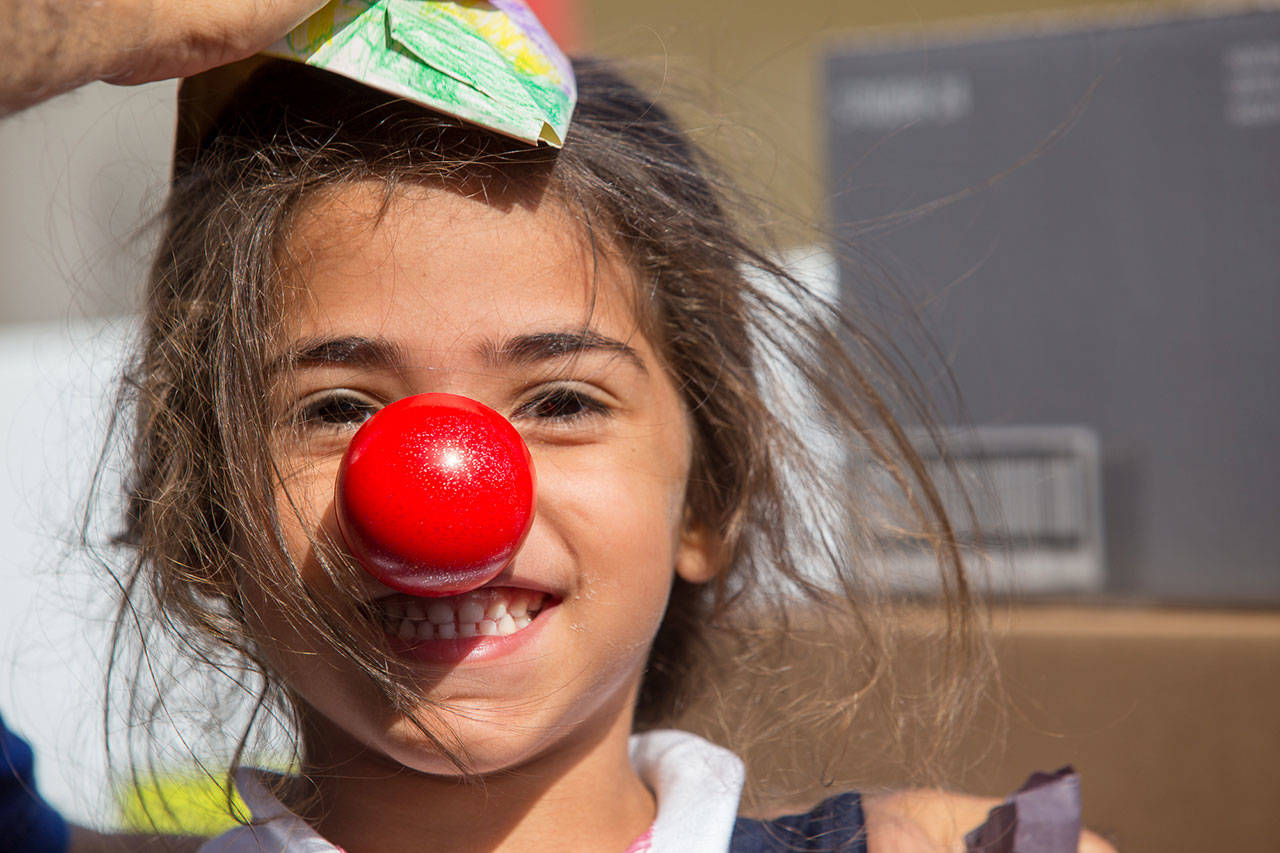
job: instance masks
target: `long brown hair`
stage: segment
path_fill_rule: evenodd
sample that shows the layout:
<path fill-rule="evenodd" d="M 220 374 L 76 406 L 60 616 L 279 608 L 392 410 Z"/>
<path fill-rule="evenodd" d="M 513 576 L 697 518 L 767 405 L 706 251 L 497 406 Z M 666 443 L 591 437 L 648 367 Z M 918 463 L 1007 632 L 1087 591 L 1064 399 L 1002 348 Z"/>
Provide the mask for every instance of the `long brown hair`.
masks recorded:
<path fill-rule="evenodd" d="M 272 453 L 271 365 L 287 304 L 281 283 L 289 260 L 284 246 L 294 214 L 318 193 L 351 181 L 381 180 L 388 200 L 402 181 L 509 191 L 535 186 L 565 208 L 596 252 L 618 257 L 637 272 L 636 313 L 680 389 L 694 429 L 694 458 L 687 489 L 687 518 L 722 537 L 722 564 L 714 584 L 677 583 L 644 676 L 636 726 L 670 725 L 715 681 L 707 668 L 737 667 L 764 677 L 783 667 L 786 640 L 838 623 L 863 671 L 855 683 L 827 685 L 829 698 L 810 705 L 847 726 L 861 696 L 889 667 L 877 560 L 886 526 L 933 549 L 949 608 L 945 631 L 951 664 L 981 649 L 959 544 L 937 485 L 903 424 L 932 424 L 932 410 L 891 347 L 844 306 L 816 294 L 782 265 L 741 197 L 664 109 L 601 62 L 576 63 L 580 102 L 564 150 L 530 148 L 329 75 L 286 63 L 266 65 L 241 91 L 175 178 L 147 291 L 144 336 L 126 379 L 124 404 L 135 420 L 124 541 L 134 558 L 119 578 L 122 594 L 113 676 L 132 682 L 131 717 L 155 716 L 164 699 L 142 700 L 146 651 L 127 642 L 133 626 L 152 619 L 198 661 L 220 669 L 253 700 L 249 725 L 264 712 L 297 713 L 260 648 L 272 639 L 251 634 L 236 583 L 243 571 L 265 572 L 296 618 L 321 634 L 397 702 L 409 702 L 400 672 L 382 649 L 368 613 L 336 613 L 307 591 L 283 546 L 274 495 L 278 480 Z M 947 676 L 929 698 L 943 716 L 954 714 L 968 680 Z M 354 589 L 351 563 L 329 543 L 317 543 L 334 583 Z M 815 429 L 846 447 L 849 464 L 835 465 L 812 446 Z M 465 766 L 465 747 L 435 730 L 431 734 Z M 250 741 L 246 727 L 231 764 Z"/>

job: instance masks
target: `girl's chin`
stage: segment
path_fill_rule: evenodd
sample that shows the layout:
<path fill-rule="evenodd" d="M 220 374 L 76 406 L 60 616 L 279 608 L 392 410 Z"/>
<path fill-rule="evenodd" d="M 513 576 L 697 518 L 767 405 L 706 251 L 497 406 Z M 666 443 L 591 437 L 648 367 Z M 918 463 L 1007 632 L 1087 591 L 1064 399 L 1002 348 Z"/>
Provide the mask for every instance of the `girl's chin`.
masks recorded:
<path fill-rule="evenodd" d="M 453 711 L 445 710 L 428 725 L 428 729 L 442 735 L 440 746 L 427 738 L 411 720 L 403 719 L 391 734 L 392 742 L 383 754 L 394 764 L 425 777 L 424 782 L 456 782 L 510 772 L 518 768 L 529 768 L 536 757 L 554 751 L 561 727 L 524 719 L 523 724 L 514 726 L 509 713 L 501 713 L 488 709 L 461 708 Z M 465 769 L 454 763 L 446 752 L 454 752 Z"/>

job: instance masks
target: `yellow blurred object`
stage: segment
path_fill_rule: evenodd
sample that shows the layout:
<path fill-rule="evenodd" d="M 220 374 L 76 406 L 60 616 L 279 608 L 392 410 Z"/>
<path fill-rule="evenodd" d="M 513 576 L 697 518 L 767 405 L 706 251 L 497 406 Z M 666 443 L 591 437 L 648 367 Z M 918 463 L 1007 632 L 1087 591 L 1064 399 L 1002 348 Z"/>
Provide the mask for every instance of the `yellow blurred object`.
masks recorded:
<path fill-rule="evenodd" d="M 225 776 L 208 774 L 175 774 L 154 777 L 139 784 L 122 786 L 119 795 L 121 828 L 129 831 L 208 836 L 216 835 L 249 819 L 249 809 L 234 791 L 229 802 Z"/>

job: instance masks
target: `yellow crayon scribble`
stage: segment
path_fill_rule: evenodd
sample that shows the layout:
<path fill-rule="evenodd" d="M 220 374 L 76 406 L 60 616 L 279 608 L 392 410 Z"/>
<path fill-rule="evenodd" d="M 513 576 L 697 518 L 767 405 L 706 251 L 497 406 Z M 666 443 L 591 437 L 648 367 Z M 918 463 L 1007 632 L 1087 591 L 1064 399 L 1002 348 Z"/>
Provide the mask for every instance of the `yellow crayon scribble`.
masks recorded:
<path fill-rule="evenodd" d="M 315 52 L 331 38 L 336 28 L 336 9 L 342 0 L 334 0 L 312 15 L 309 19 L 289 33 L 286 37 L 286 43 L 290 50 L 299 55 L 307 55 Z"/>
<path fill-rule="evenodd" d="M 451 3 L 440 7 L 475 31 L 514 65 L 521 74 L 543 78 L 556 85 L 562 82 L 560 73 L 530 38 L 505 14 L 486 3 Z"/>

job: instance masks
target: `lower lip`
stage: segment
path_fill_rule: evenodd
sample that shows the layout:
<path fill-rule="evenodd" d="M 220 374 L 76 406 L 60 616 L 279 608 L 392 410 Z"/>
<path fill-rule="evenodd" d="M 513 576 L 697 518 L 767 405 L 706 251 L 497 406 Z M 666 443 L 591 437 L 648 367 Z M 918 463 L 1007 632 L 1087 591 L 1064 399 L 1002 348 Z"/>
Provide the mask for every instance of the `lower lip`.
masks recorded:
<path fill-rule="evenodd" d="M 537 617 L 526 627 L 512 634 L 501 636 L 479 636 L 467 638 L 420 640 L 409 641 L 393 634 L 387 634 L 391 650 L 397 656 L 418 662 L 439 665 L 455 665 L 467 662 L 489 661 L 510 655 L 529 643 L 534 641 L 559 604 L 544 604 Z"/>

